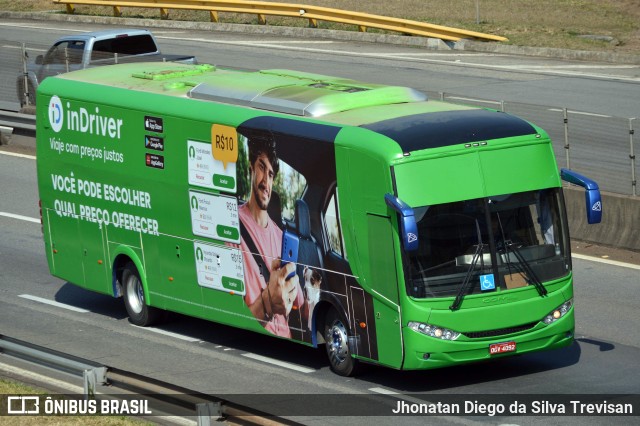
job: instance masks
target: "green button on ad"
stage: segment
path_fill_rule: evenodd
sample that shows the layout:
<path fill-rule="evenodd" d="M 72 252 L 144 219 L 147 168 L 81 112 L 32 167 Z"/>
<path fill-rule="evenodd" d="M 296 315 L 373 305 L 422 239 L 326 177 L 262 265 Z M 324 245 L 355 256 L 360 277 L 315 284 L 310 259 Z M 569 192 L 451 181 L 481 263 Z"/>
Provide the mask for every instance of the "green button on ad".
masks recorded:
<path fill-rule="evenodd" d="M 235 186 L 235 180 L 233 177 L 225 175 L 218 174 L 214 174 L 212 179 L 213 183 L 213 185 L 220 188 L 233 189 Z"/>
<path fill-rule="evenodd" d="M 223 276 L 221 280 L 223 287 L 228 290 L 232 291 L 243 292 L 244 290 L 244 284 L 242 280 L 227 277 Z"/>
<path fill-rule="evenodd" d="M 228 226 L 221 225 L 217 225 L 216 230 L 218 236 L 227 239 L 234 241 L 237 241 L 239 238 L 239 231 L 237 228 L 233 228 Z"/>

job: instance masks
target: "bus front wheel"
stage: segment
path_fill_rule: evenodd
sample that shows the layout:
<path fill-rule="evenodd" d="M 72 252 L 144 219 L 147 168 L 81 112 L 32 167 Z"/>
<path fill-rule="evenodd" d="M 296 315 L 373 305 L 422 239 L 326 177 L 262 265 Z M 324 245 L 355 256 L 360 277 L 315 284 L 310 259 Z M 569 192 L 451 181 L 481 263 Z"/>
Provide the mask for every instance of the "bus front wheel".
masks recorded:
<path fill-rule="evenodd" d="M 159 310 L 147 305 L 144 296 L 144 290 L 138 270 L 131 261 L 125 267 L 123 271 L 122 280 L 124 291 L 124 300 L 126 309 L 131 323 L 138 326 L 148 326 L 156 322 L 159 317 Z"/>
<path fill-rule="evenodd" d="M 325 328 L 324 333 L 326 344 L 326 349 L 331 369 L 335 373 L 342 376 L 353 376 L 356 372 L 359 361 L 352 357 L 348 342 L 348 334 L 346 322 L 339 315 L 333 307 L 327 314 L 325 321 Z"/>

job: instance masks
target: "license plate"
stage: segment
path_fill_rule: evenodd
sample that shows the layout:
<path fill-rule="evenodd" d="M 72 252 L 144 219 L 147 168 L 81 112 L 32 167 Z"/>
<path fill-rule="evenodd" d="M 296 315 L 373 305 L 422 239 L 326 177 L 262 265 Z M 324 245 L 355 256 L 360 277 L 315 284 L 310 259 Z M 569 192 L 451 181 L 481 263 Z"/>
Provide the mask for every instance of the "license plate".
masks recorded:
<path fill-rule="evenodd" d="M 507 342 L 492 344 L 489 347 L 489 349 L 490 355 L 494 355 L 503 353 L 514 352 L 516 349 L 516 342 L 514 341 L 509 341 L 511 342 Z"/>

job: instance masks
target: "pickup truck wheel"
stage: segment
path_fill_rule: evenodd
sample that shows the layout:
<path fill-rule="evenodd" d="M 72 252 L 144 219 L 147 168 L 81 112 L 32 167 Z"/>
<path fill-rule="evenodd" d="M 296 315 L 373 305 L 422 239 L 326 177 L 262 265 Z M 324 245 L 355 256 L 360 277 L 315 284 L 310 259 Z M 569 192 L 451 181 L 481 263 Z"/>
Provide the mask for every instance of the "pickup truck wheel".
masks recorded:
<path fill-rule="evenodd" d="M 163 312 L 147 305 L 144 296 L 144 289 L 137 269 L 133 263 L 129 262 L 125 267 L 123 272 L 122 279 L 124 290 L 124 300 L 126 309 L 131 323 L 140 326 L 148 326 L 153 324 L 158 321 Z"/>
<path fill-rule="evenodd" d="M 352 357 L 348 342 L 348 335 L 347 322 L 342 319 L 334 308 L 331 308 L 327 314 L 325 320 L 324 333 L 326 344 L 326 350 L 330 365 L 332 371 L 341 376 L 352 376 L 356 374 L 359 361 Z"/>

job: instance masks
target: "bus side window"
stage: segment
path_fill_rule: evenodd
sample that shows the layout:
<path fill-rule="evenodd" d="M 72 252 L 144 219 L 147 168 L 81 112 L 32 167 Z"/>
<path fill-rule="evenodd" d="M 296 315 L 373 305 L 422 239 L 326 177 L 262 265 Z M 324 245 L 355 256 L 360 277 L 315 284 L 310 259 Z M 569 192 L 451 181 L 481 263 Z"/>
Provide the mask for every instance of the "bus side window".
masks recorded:
<path fill-rule="evenodd" d="M 327 233 L 328 242 L 332 251 L 341 257 L 346 258 L 344 251 L 344 245 L 341 231 L 337 198 L 337 188 L 332 194 L 325 210 L 324 215 L 325 226 Z"/>

